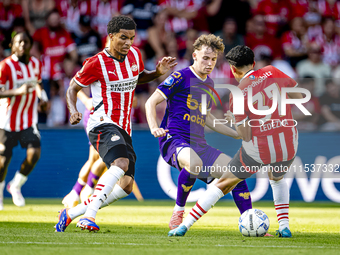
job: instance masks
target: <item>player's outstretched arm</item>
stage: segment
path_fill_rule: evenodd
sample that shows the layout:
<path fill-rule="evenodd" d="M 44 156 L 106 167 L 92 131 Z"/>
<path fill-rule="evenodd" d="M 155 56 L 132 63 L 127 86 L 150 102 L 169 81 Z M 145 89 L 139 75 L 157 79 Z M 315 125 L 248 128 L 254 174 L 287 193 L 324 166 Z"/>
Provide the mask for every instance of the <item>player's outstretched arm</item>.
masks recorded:
<path fill-rule="evenodd" d="M 23 84 L 23 85 L 16 89 L 12 89 L 8 90 L 2 89 L 0 87 L 0 98 L 7 98 L 9 97 L 22 95 L 27 94 L 33 91 L 34 89 L 32 84 Z"/>
<path fill-rule="evenodd" d="M 166 133 L 170 130 L 164 130 L 163 128 L 159 128 L 159 127 L 157 123 L 156 112 L 156 107 L 157 105 L 165 100 L 165 98 L 156 90 L 150 97 L 147 101 L 145 105 L 147 121 L 151 132 L 155 137 L 162 137 L 166 135 Z"/>
<path fill-rule="evenodd" d="M 70 114 L 70 120 L 69 120 L 72 125 L 78 124 L 82 118 L 82 114 L 78 112 L 78 111 L 76 107 L 77 98 L 77 94 L 82 88 L 82 87 L 75 83 L 76 82 L 72 79 L 69 87 L 66 94 L 66 100 L 67 104 Z"/>
<path fill-rule="evenodd" d="M 230 127 L 221 122 L 214 116 L 210 113 L 209 113 L 206 119 L 206 125 L 211 129 L 221 134 L 232 137 L 236 139 L 241 139 L 241 138 L 237 132 Z"/>
<path fill-rule="evenodd" d="M 139 75 L 138 84 L 148 83 L 149 82 L 165 74 L 170 70 L 177 65 L 176 58 L 172 57 L 163 57 L 162 60 L 159 61 L 156 67 L 156 70 L 150 71 L 144 69 L 144 71 Z"/>
<path fill-rule="evenodd" d="M 249 122 L 247 120 L 245 123 L 238 126 L 236 126 L 236 124 L 234 116 L 231 111 L 228 110 L 227 114 L 225 114 L 226 118 L 227 121 L 228 119 L 228 123 L 234 123 L 236 128 L 236 130 L 239 136 L 246 142 L 250 141 L 252 138 L 251 126 L 247 123 Z"/>

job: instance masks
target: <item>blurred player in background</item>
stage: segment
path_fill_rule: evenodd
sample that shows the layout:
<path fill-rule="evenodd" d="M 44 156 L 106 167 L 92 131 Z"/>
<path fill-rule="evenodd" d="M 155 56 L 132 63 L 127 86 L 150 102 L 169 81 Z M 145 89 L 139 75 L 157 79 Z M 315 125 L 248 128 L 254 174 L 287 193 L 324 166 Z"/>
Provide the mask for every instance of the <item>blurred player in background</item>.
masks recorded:
<path fill-rule="evenodd" d="M 126 196 L 132 192 L 135 169 L 136 155 L 132 146 L 131 133 L 131 112 L 134 93 L 136 85 L 151 81 L 166 73 L 176 65 L 175 58 L 165 57 L 159 61 L 154 71 L 145 70 L 141 54 L 138 48 L 132 46 L 135 37 L 136 25 L 131 18 L 124 16 L 117 16 L 112 18 L 107 27 L 107 31 L 110 38 L 110 45 L 101 52 L 85 61 L 83 67 L 74 77 L 67 92 L 67 103 L 71 115 L 70 124 L 77 124 L 82 118 L 82 114 L 78 112 L 76 107 L 77 93 L 84 87 L 91 85 L 91 89 L 94 108 L 91 113 L 87 129 L 91 143 L 95 148 L 105 163 L 108 169 L 98 181 L 96 188 L 92 197 L 83 203 L 74 208 L 62 210 L 59 215 L 59 221 L 55 227 L 57 232 L 63 232 L 72 220 L 83 213 L 84 217 L 79 220 L 77 226 L 90 231 L 96 231 L 100 229 L 95 222 L 96 214 L 100 207 L 105 206 Z"/>
<path fill-rule="evenodd" d="M 258 115 L 249 110 L 247 102 L 247 93 L 253 93 L 252 101 L 255 109 L 269 109 L 273 103 L 274 94 L 281 95 L 281 88 L 291 88 L 297 86 L 297 82 L 274 67 L 272 66 L 267 66 L 256 71 L 253 70 L 255 64 L 253 51 L 248 46 L 237 46 L 228 52 L 226 56 L 234 76 L 239 83 L 238 87 L 243 91 L 243 96 L 245 113 L 242 115 L 236 115 L 235 119 L 229 110 L 227 117 L 228 121 L 235 123 L 237 132 L 243 139 L 242 146 L 229 164 L 231 170 L 224 173 L 215 185 L 212 185 L 198 201 L 181 225 L 167 234 L 170 236 L 183 236 L 194 223 L 200 218 L 221 198 L 232 190 L 235 185 L 250 176 L 263 166 L 269 165 L 275 170 L 267 171 L 272 189 L 275 207 L 279 224 L 279 229 L 276 233 L 281 237 L 291 237 L 288 214 L 289 208 L 289 190 L 286 181 L 283 176 L 288 170 L 294 159 L 296 154 L 298 143 L 298 135 L 296 127 L 290 122 L 286 126 L 278 124 L 286 119 L 291 121 L 292 117 L 290 105 L 286 105 L 286 114 L 282 113 L 278 106 L 272 114 L 265 116 Z M 289 98 L 294 99 L 302 99 L 302 93 L 287 93 Z M 272 126 L 256 124 L 262 119 L 267 119 Z M 233 97 L 231 93 L 230 98 L 230 108 L 233 112 Z M 253 167 L 249 172 L 246 167 Z M 252 126 L 248 123 L 252 120 Z"/>
<path fill-rule="evenodd" d="M 65 196 L 62 202 L 66 208 L 70 208 L 74 207 L 79 204 L 79 199 L 83 202 L 89 198 L 93 194 L 94 188 L 100 176 L 103 172 L 105 170 L 106 166 L 93 146 L 89 143 L 89 155 L 88 159 L 81 169 L 77 180 L 70 193 Z M 82 89 L 77 95 L 78 99 L 85 105 L 86 109 L 84 113 L 83 120 L 83 124 L 86 132 L 87 125 L 90 115 L 90 111 L 93 107 L 92 106 L 92 99 Z"/>
<path fill-rule="evenodd" d="M 41 107 L 45 108 L 48 100 L 46 93 L 42 88 L 41 83 L 41 62 L 33 56 L 30 56 L 30 52 L 33 42 L 32 38 L 26 33 L 18 33 L 13 37 L 11 45 L 12 55 L 0 62 L 0 160 L 0 210 L 3 210 L 3 192 L 5 184 L 5 179 L 10 161 L 11 161 L 13 148 L 20 142 L 21 147 L 26 149 L 26 157 L 21 166 L 19 171 L 17 171 L 14 177 L 7 185 L 7 191 L 12 195 L 13 203 L 17 206 L 25 206 L 25 200 L 21 193 L 21 188 L 27 180 L 27 177 L 33 169 L 40 157 L 41 148 L 40 141 L 40 134 L 37 128 L 37 118 L 38 96 L 41 100 Z"/>
<path fill-rule="evenodd" d="M 208 145 L 204 137 L 204 129 L 205 125 L 215 131 L 227 136 L 239 139 L 237 132 L 230 128 L 224 125 L 214 125 L 215 117 L 210 113 L 212 100 L 211 97 L 207 104 L 207 114 L 202 112 L 202 107 L 201 100 L 202 94 L 209 96 L 207 91 L 214 91 L 214 82 L 208 75 L 213 71 L 219 54 L 224 52 L 224 46 L 222 39 L 212 34 L 200 36 L 195 42 L 193 57 L 194 61 L 193 65 L 173 73 L 163 82 L 148 100 L 146 104 L 146 113 L 148 122 L 151 132 L 155 137 L 159 137 L 161 155 L 168 164 L 178 169 L 180 172 L 178 179 L 176 204 L 168 228 L 173 229 L 177 227 L 182 223 L 186 201 L 191 190 L 197 178 L 199 178 L 208 184 L 215 178 L 220 178 L 223 172 L 219 171 L 213 172 L 200 171 L 201 168 L 205 169 L 211 166 L 215 167 L 220 166 L 227 165 L 230 160 L 230 157 L 218 150 Z M 235 189 L 232 194 L 235 202 L 241 213 L 252 208 L 249 190 L 245 181 L 242 181 Z M 162 123 L 158 126 L 156 118 L 156 106 L 167 99 L 167 108 Z"/>

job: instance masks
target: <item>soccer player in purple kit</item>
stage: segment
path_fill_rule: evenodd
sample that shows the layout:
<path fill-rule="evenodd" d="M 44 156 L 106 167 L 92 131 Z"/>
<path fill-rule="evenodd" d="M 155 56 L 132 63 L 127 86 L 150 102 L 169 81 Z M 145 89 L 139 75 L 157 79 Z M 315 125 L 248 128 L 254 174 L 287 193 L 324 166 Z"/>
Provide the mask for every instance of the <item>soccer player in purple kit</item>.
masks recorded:
<path fill-rule="evenodd" d="M 212 79 L 208 76 L 214 68 L 216 63 L 218 54 L 224 52 L 224 46 L 221 39 L 212 34 L 200 36 L 194 43 L 194 51 L 193 55 L 194 63 L 192 66 L 173 72 L 164 82 L 159 85 L 157 90 L 151 95 L 146 104 L 146 111 L 147 119 L 151 132 L 154 136 L 159 138 L 159 142 L 161 154 L 165 161 L 172 166 L 176 167 L 180 172 L 178 179 L 178 184 L 176 204 L 168 227 L 172 230 L 182 223 L 186 201 L 191 190 L 197 178 L 209 183 L 215 178 L 221 177 L 222 171 L 212 171 L 208 173 L 202 170 L 212 166 L 210 169 L 216 170 L 218 166 L 226 166 L 231 159 L 230 157 L 218 150 L 208 145 L 204 136 L 204 126 L 206 125 L 213 130 L 227 136 L 239 139 L 237 132 L 225 125 L 218 125 L 214 128 L 214 124 L 215 117 L 210 114 L 212 99 L 207 100 L 207 104 L 206 115 L 202 113 L 201 97 L 203 93 L 208 97 L 207 92 L 215 87 Z M 246 182 L 242 181 L 236 187 L 232 193 L 235 202 L 241 214 L 252 207 L 249 191 Z M 167 99 L 167 108 L 162 122 L 159 128 L 156 119 L 156 105 Z"/>

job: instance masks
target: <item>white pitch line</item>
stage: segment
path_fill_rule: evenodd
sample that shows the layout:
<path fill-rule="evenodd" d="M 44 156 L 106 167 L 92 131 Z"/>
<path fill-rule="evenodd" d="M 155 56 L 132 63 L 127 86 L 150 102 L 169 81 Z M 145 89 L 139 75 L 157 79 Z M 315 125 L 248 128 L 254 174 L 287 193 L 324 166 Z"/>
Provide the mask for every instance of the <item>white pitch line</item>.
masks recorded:
<path fill-rule="evenodd" d="M 102 242 L 84 243 L 63 243 L 57 242 L 59 243 L 53 242 L 24 242 L 14 241 L 8 242 L 0 241 L 0 244 L 34 244 L 49 245 L 53 244 L 58 245 L 82 245 L 86 244 L 93 245 L 91 244 L 104 245 L 116 245 L 137 246 L 150 246 L 169 245 L 173 245 L 171 244 L 152 244 L 130 243 L 106 243 Z M 267 245 L 263 246 L 263 245 L 259 246 L 251 245 L 229 245 L 227 244 L 225 245 L 218 244 L 213 246 L 218 247 L 232 247 L 253 248 L 296 248 L 300 249 L 313 248 L 321 249 L 330 248 L 337 248 L 338 250 L 338 247 L 316 246 L 299 246 Z M 192 244 L 192 246 L 207 246 L 211 247 L 211 245 L 197 244 Z"/>

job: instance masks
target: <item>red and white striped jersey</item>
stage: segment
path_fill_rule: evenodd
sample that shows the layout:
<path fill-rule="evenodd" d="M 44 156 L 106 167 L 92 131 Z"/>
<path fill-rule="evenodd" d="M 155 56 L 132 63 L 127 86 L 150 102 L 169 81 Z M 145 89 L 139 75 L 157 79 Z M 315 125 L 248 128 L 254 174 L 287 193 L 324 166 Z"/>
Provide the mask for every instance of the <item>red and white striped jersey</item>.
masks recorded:
<path fill-rule="evenodd" d="M 246 76 L 242 78 L 238 87 L 242 90 L 244 103 L 244 114 L 235 116 L 236 125 L 241 125 L 248 120 L 252 120 L 251 123 L 252 140 L 248 142 L 243 141 L 242 145 L 249 156 L 260 163 L 267 164 L 285 161 L 292 159 L 296 154 L 298 142 L 298 135 L 296 127 L 295 129 L 290 104 L 286 105 L 286 114 L 281 113 L 280 107 L 281 95 L 281 89 L 284 87 L 293 87 L 297 86 L 297 82 L 273 66 L 267 66 L 256 71 L 249 71 Z M 273 96 L 275 90 L 279 96 L 277 108 L 272 114 L 266 115 L 257 115 L 250 110 L 247 102 L 248 98 L 248 88 L 252 87 L 252 104 L 255 110 L 266 110 L 272 108 Z M 231 92 L 230 97 L 230 108 L 233 112 L 233 96 Z"/>
<path fill-rule="evenodd" d="M 106 49 L 105 49 L 96 55 L 84 61 L 83 67 L 74 77 L 74 81 L 79 85 L 85 87 L 91 85 L 92 98 L 94 109 L 91 113 L 87 128 L 87 132 L 99 125 L 106 123 L 113 123 L 126 131 L 131 136 L 131 111 L 135 88 L 137 84 L 139 75 L 144 69 L 144 65 L 140 51 L 135 47 L 133 45 L 122 63 L 118 61 L 108 53 Z"/>
<path fill-rule="evenodd" d="M 37 113 L 37 98 L 36 89 L 31 92 L 23 95 L 6 98 L 2 98 L 0 101 L 0 128 L 10 132 L 17 132 L 28 128 L 37 123 L 38 118 Z M 29 62 L 27 65 L 19 61 L 16 55 L 13 55 L 0 62 L 0 88 L 2 89 L 9 90 L 16 89 L 26 83 L 36 83 L 41 81 L 41 64 L 39 60 L 34 57 L 31 57 Z"/>

